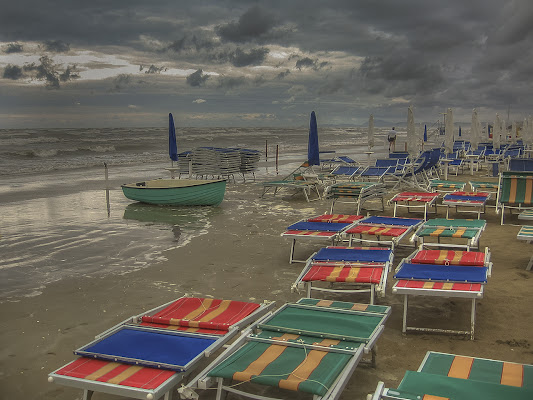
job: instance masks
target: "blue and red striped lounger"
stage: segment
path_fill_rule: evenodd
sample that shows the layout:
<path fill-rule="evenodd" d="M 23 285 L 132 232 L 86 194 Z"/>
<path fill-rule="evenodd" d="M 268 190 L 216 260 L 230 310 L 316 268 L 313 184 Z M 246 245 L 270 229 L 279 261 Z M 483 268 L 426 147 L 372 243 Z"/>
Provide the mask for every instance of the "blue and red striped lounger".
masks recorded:
<path fill-rule="evenodd" d="M 461 212 L 473 212 L 478 214 L 478 219 L 480 218 L 481 212 L 485 213 L 486 202 L 490 199 L 490 192 L 471 192 L 458 191 L 444 195 L 442 204 L 447 205 L 447 210 L 446 219 L 449 215 L 449 207 L 455 207 L 458 213 L 458 207 L 476 208 L 474 211 L 470 210 L 464 210 Z"/>
<path fill-rule="evenodd" d="M 293 285 L 294 289 L 306 288 L 307 297 L 311 297 L 311 290 L 336 293 L 347 293 L 370 292 L 370 304 L 374 304 L 374 300 L 376 292 L 384 297 L 387 278 L 393 258 L 392 249 L 379 247 L 358 247 L 330 246 L 321 249 L 310 257 L 305 266 Z"/>
<path fill-rule="evenodd" d="M 273 304 L 266 304 L 206 298 L 183 297 L 174 301 L 135 317 L 130 318 L 97 336 L 95 340 L 75 351 L 79 358 L 49 374 L 49 381 L 64 385 L 84 389 L 84 398 L 89 399 L 94 391 L 141 399 L 157 399 L 163 396 L 170 397 L 170 391 L 204 359 L 219 349 L 245 326 L 253 322 L 272 308 Z"/>
<path fill-rule="evenodd" d="M 329 242 L 333 245 L 340 239 L 347 229 L 354 225 L 356 222 L 364 217 L 359 215 L 341 214 L 325 214 L 301 220 L 289 226 L 280 236 L 292 239 L 289 261 L 290 263 L 297 262 L 305 263 L 307 260 L 298 260 L 294 258 L 295 247 L 297 239 L 317 241 L 325 241 Z"/>

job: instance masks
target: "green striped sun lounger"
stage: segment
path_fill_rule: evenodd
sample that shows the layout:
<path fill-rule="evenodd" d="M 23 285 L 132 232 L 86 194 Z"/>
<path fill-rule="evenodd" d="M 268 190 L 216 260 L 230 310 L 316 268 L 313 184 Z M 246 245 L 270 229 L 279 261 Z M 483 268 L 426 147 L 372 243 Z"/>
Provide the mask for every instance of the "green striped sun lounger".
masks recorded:
<path fill-rule="evenodd" d="M 533 226 L 522 226 L 520 230 L 517 235 L 517 239 L 519 240 L 523 240 L 533 244 Z M 533 254 L 526 268 L 528 271 L 532 270 L 533 266 Z"/>
<path fill-rule="evenodd" d="M 533 208 L 533 172 L 520 172 L 509 171 L 500 173 L 500 180 L 496 206 L 501 209 L 501 224 L 504 225 L 504 217 L 506 208 L 510 210 L 515 209 L 522 210 L 525 208 Z"/>
<path fill-rule="evenodd" d="M 259 321 L 252 329 L 238 339 L 209 366 L 185 386 L 178 390 L 183 398 L 197 398 L 196 390 L 206 389 L 217 383 L 217 399 L 223 398 L 228 392 L 255 399 L 271 399 L 264 396 L 265 387 L 273 387 L 275 392 L 284 391 L 305 393 L 315 399 L 337 399 L 341 393 L 365 353 L 371 352 L 374 361 L 374 345 L 384 329 L 384 324 L 390 313 L 391 307 L 305 298 L 295 303 L 286 304 L 275 312 Z M 257 389 L 262 395 L 254 394 Z M 239 385 L 250 382 L 245 386 Z"/>
<path fill-rule="evenodd" d="M 402 400 L 471 400 L 475 399 L 492 400 L 508 399 L 519 400 L 533 399 L 533 365 L 522 364 L 481 358 L 434 352 L 429 351 L 417 371 L 407 371 L 397 389 L 391 389 L 385 388 L 383 382 L 379 383 L 371 400 L 397 399 Z"/>
<path fill-rule="evenodd" d="M 518 219 L 529 220 L 533 220 L 533 209 L 529 210 L 525 210 L 521 212 L 518 216 Z"/>
<path fill-rule="evenodd" d="M 474 181 L 470 181 L 469 183 L 471 187 L 473 192 L 481 191 L 488 192 L 497 193 L 499 187 L 499 183 L 497 182 L 486 182 Z"/>
<path fill-rule="evenodd" d="M 469 219 L 453 219 L 435 218 L 427 221 L 421 225 L 413 235 L 410 240 L 418 245 L 440 247 L 453 247 L 464 248 L 468 251 L 471 248 L 479 248 L 479 239 L 486 226 L 486 221 L 481 219 L 477 220 Z M 452 242 L 448 241 L 441 243 L 442 238 L 452 239 Z M 436 242 L 427 240 L 431 238 L 435 238 Z M 463 240 L 467 240 L 465 244 Z M 453 243 L 459 241 L 461 243 Z"/>
<path fill-rule="evenodd" d="M 336 202 L 341 199 L 347 202 L 354 201 L 356 206 L 355 214 L 359 214 L 364 203 L 369 200 L 374 199 L 381 199 L 381 211 L 384 211 L 384 197 L 387 192 L 385 185 L 382 183 L 353 181 L 355 182 L 346 182 L 336 183 L 326 188 L 325 198 L 331 199 L 330 213 L 332 213 Z"/>
<path fill-rule="evenodd" d="M 430 180 L 428 191 L 436 192 L 435 191 L 441 192 L 458 191 L 462 191 L 466 185 L 466 182 L 451 181 L 445 180 Z"/>

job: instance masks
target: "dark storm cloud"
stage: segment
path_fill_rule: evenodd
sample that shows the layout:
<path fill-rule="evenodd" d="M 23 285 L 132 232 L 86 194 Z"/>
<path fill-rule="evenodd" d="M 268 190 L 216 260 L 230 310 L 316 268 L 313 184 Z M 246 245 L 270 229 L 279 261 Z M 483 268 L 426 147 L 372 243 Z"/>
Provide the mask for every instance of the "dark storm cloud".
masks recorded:
<path fill-rule="evenodd" d="M 4 70 L 3 73 L 2 77 L 6 79 L 17 80 L 22 78 L 23 76 L 23 71 L 21 67 L 14 65 L 7 65 Z"/>
<path fill-rule="evenodd" d="M 4 51 L 4 53 L 8 54 L 19 53 L 23 51 L 23 45 L 16 43 L 9 43 L 6 47 Z"/>
<path fill-rule="evenodd" d="M 190 86 L 197 87 L 201 86 L 209 79 L 209 75 L 203 74 L 203 70 L 202 69 L 198 69 L 198 70 L 191 74 L 186 77 L 186 81 Z"/>
<path fill-rule="evenodd" d="M 276 22 L 272 14 L 271 14 L 259 6 L 253 6 L 243 14 L 240 17 L 237 22 L 231 22 L 227 24 L 217 26 L 215 31 L 220 37 L 224 41 L 239 43 L 244 43 L 259 38 L 267 33 L 275 26 Z"/>
<path fill-rule="evenodd" d="M 45 51 L 58 53 L 67 52 L 70 50 L 70 44 L 64 42 L 60 40 L 50 40 L 52 41 L 48 41 L 44 42 L 43 47 Z"/>
<path fill-rule="evenodd" d="M 165 67 L 158 67 L 152 64 L 153 65 L 151 65 L 145 69 L 145 67 L 144 65 L 140 65 L 139 69 L 140 71 L 144 71 L 145 74 L 158 74 L 162 72 L 162 71 L 166 71 L 168 69 Z"/>
<path fill-rule="evenodd" d="M 290 74 L 291 71 L 289 69 L 285 69 L 287 70 L 281 72 L 277 75 L 277 79 L 282 79 L 286 77 Z"/>
<path fill-rule="evenodd" d="M 264 61 L 270 49 L 264 48 L 251 49 L 248 53 L 238 48 L 229 57 L 232 64 L 237 67 L 242 67 L 252 65 L 260 65 Z"/>

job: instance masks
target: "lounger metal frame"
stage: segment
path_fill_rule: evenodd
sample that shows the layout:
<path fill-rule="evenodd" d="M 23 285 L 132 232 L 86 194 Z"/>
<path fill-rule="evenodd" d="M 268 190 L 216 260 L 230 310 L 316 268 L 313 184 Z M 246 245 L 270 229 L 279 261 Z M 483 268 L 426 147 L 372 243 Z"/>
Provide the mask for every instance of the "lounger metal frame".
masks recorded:
<path fill-rule="evenodd" d="M 415 232 L 410 239 L 410 242 L 415 243 L 415 246 L 420 248 L 424 247 L 428 248 L 431 247 L 454 248 L 463 248 L 467 251 L 470 251 L 471 248 L 478 249 L 480 248 L 480 237 L 486 227 L 486 223 L 483 228 L 473 228 L 463 227 L 460 225 L 449 227 L 443 227 L 428 225 L 426 224 L 432 220 L 429 220 L 422 224 L 418 228 Z M 436 236 L 438 242 L 426 242 L 423 236 L 419 236 L 420 232 L 427 227 L 436 228 L 452 229 L 457 230 L 462 228 L 467 229 L 478 230 L 474 237 L 470 239 L 465 239 L 468 241 L 464 244 L 450 243 L 440 243 L 440 237 Z"/>
<path fill-rule="evenodd" d="M 429 208 L 433 206 L 435 210 L 435 216 L 437 213 L 437 200 L 440 195 L 434 192 L 430 192 L 435 195 L 430 201 L 418 200 L 411 200 L 395 199 L 406 192 L 403 192 L 396 195 L 388 201 L 390 203 L 394 203 L 394 209 L 393 216 L 396 217 L 397 212 L 397 208 L 407 208 L 407 212 L 410 213 L 412 208 L 423 208 L 424 216 L 424 220 L 427 220 L 427 216 Z M 411 197 L 416 198 L 416 196 L 414 195 Z M 402 204 L 405 202 L 407 204 Z"/>
<path fill-rule="evenodd" d="M 522 226 L 520 230 L 517 235 L 517 239 L 525 241 L 529 243 L 533 244 L 533 235 L 530 233 L 533 232 L 533 226 Z M 533 268 L 533 254 L 530 259 L 526 268 L 527 271 L 531 271 Z"/>
<path fill-rule="evenodd" d="M 230 327 L 228 331 L 225 335 L 216 335 L 216 342 L 206 351 L 198 355 L 185 371 L 177 371 L 163 383 L 154 389 L 146 389 L 79 378 L 58 374 L 57 372 L 72 363 L 71 361 L 52 372 L 48 376 L 48 381 L 62 385 L 82 389 L 83 391 L 83 400 L 90 400 L 94 392 L 99 392 L 144 400 L 158 399 L 164 396 L 164 400 L 169 400 L 173 397 L 171 392 L 184 378 L 192 373 L 202 359 L 210 357 L 213 353 L 218 350 L 239 333 L 243 326 L 248 325 L 270 311 L 274 307 L 275 303 L 265 301 L 253 312 L 249 315 Z M 116 331 L 125 327 L 138 327 L 142 316 L 148 315 L 152 315 L 165 308 L 180 299 L 175 299 L 167 303 L 127 319 L 96 336 L 96 341 L 102 339 Z M 156 331 L 170 333 L 167 329 L 147 328 Z M 205 333 L 197 336 L 206 337 Z M 195 336 L 197 334 L 191 333 L 187 335 Z"/>

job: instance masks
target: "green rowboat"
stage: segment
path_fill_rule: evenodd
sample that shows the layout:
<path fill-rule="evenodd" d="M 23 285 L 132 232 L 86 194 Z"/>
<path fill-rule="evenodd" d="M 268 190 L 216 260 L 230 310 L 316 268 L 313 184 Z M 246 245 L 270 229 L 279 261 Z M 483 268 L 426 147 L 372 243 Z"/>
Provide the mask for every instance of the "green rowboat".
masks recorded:
<path fill-rule="evenodd" d="M 202 206 L 218 206 L 223 200 L 226 187 L 226 180 L 204 180 L 182 179 L 157 179 L 121 185 L 124 195 L 129 199 L 145 203 L 163 205 Z"/>

